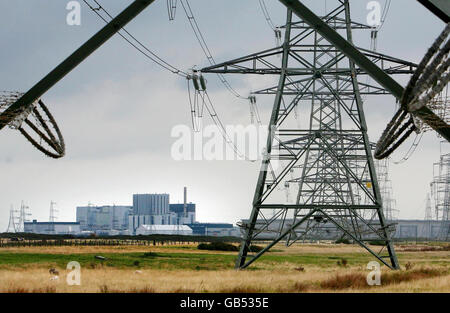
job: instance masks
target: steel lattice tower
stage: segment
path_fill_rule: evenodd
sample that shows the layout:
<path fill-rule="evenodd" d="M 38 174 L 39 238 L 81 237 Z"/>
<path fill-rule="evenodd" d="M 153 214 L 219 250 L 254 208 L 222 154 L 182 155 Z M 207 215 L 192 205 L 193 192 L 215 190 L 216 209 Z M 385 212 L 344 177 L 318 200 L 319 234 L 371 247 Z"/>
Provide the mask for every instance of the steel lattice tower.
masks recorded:
<path fill-rule="evenodd" d="M 434 164 L 436 172 L 434 174 L 434 179 L 431 185 L 431 189 L 434 200 L 434 205 L 436 221 L 437 220 L 441 222 L 437 236 L 437 239 L 440 240 L 447 241 L 450 237 L 450 153 L 443 153 L 440 158 L 440 162 Z"/>
<path fill-rule="evenodd" d="M 368 138 L 362 99 L 363 95 L 386 95 L 388 91 L 376 84 L 364 83 L 358 77 L 367 74 L 341 51 L 330 43 L 304 21 L 293 19 L 292 11 L 288 8 L 286 25 L 282 27 L 284 31 L 284 43 L 277 47 L 202 69 L 202 73 L 271 74 L 280 76 L 278 86 L 256 91 L 255 95 L 276 95 L 269 125 L 269 134 L 265 153 L 254 196 L 252 213 L 249 220 L 243 223 L 245 234 L 236 265 L 237 268 L 245 268 L 281 240 L 286 240 L 288 245 L 306 238 L 320 238 L 321 234 L 335 232 L 336 237 L 344 236 L 358 243 L 387 266 L 395 269 L 399 267 L 396 255 L 393 248 L 382 207 L 382 199 L 375 171 L 371 144 Z M 336 1 L 336 7 L 321 19 L 352 44 L 352 30 L 370 30 L 369 26 L 351 21 L 349 1 Z M 411 74 L 415 65 L 380 53 L 357 48 L 387 74 Z M 265 234 L 271 234 L 271 242 L 261 251 L 255 255 L 250 255 L 250 248 L 253 242 Z M 309 128 L 300 129 L 292 119 L 297 106 L 301 112 L 308 110 Z M 385 242 L 386 251 L 375 252 L 366 244 L 367 239 Z M 283 186 L 296 195 L 289 203 L 279 192 Z"/>
<path fill-rule="evenodd" d="M 16 224 L 15 219 L 16 219 L 15 215 L 15 211 L 12 205 L 11 205 L 9 221 L 7 231 L 6 229 L 6 233 L 16 233 Z"/>
<path fill-rule="evenodd" d="M 393 195 L 393 191 L 392 182 L 389 178 L 389 170 L 390 160 L 387 158 L 382 160 L 375 160 L 375 164 L 377 176 L 379 182 L 379 186 L 382 199 L 383 203 L 384 214 L 387 221 L 391 222 L 395 222 L 398 218 L 398 213 L 400 212 L 396 208 L 396 202 Z"/>

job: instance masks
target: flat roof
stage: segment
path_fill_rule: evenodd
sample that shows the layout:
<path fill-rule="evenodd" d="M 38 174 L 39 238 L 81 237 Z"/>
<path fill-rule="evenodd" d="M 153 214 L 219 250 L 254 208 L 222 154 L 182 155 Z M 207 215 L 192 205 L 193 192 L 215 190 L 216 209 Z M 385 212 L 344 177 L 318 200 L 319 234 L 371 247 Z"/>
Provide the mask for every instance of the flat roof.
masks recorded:
<path fill-rule="evenodd" d="M 80 223 L 78 222 L 38 222 L 32 221 L 34 222 L 24 222 L 25 225 L 80 225 Z"/>

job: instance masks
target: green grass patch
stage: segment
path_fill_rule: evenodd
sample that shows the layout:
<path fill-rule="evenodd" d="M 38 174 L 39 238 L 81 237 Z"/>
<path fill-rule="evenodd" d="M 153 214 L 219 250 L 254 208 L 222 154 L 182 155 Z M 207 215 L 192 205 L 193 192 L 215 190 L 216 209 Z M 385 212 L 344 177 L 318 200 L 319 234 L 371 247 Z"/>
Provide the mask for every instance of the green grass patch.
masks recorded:
<path fill-rule="evenodd" d="M 196 270 L 199 265 L 202 270 L 213 270 L 233 268 L 236 256 L 232 255 L 215 254 L 155 253 L 106 253 L 101 255 L 108 259 L 104 261 L 95 259 L 96 254 L 51 254 L 29 253 L 0 253 L 0 268 L 23 267 L 32 264 L 55 266 L 61 268 L 65 268 L 70 261 L 78 261 L 83 268 L 92 268 L 111 267 L 120 268 L 135 267 L 138 263 L 140 268 L 159 269 L 187 269 Z"/>

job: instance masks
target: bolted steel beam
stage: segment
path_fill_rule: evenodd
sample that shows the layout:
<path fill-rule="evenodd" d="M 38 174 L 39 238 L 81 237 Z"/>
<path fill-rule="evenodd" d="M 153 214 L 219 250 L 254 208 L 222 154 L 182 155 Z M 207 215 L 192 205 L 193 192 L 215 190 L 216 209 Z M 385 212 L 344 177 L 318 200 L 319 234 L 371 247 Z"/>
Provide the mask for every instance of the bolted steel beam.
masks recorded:
<path fill-rule="evenodd" d="M 418 0 L 418 1 L 432 12 L 446 23 L 450 23 L 450 2 L 447 0 Z"/>

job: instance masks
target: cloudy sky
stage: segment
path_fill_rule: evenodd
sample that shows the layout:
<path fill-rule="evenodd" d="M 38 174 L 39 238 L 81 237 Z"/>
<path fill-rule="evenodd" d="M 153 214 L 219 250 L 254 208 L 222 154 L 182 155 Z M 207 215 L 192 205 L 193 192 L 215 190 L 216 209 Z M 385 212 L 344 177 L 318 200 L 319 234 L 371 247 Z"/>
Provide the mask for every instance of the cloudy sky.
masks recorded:
<path fill-rule="evenodd" d="M 176 161 L 171 158 L 171 147 L 176 139 L 170 136 L 173 126 L 191 123 L 186 80 L 163 70 L 142 56 L 116 35 L 42 97 L 56 118 L 64 135 L 67 147 L 67 156 L 58 160 L 49 159 L 38 152 L 16 131 L 5 129 L 0 132 L 0 231 L 6 230 L 10 206 L 18 207 L 22 199 L 31 209 L 33 218 L 43 221 L 48 220 L 50 201 L 56 201 L 59 210 L 58 221 L 75 221 L 75 206 L 91 203 L 99 205 L 115 204 L 131 205 L 133 193 L 170 193 L 171 203 L 182 201 L 182 186 L 188 186 L 188 200 L 197 203 L 198 220 L 212 222 L 224 221 L 234 223 L 243 217 L 247 219 L 260 164 L 243 161 Z M 27 90 L 104 25 L 102 21 L 81 2 L 81 26 L 69 26 L 66 22 L 66 0 L 0 0 L 0 90 Z M 191 0 L 191 5 L 206 39 L 217 61 L 223 61 L 274 46 L 274 35 L 267 25 L 257 0 Z M 184 70 L 207 63 L 180 7 L 174 22 L 167 19 L 166 1 L 158 0 L 126 27 L 134 35 L 171 63 Z M 414 0 L 394 0 L 379 37 L 378 48 L 381 52 L 417 63 L 442 29 L 444 24 Z M 391 166 L 391 177 L 401 218 L 424 218 L 424 202 L 432 176 L 432 163 L 439 159 L 439 140 L 434 133 L 427 133 L 415 153 L 407 163 Z M 216 78 L 208 77 L 208 87 L 222 121 L 226 124 L 248 124 L 250 119 L 247 102 L 235 98 L 227 92 Z M 376 141 L 394 111 L 394 99 L 390 97 L 367 99 L 365 105 L 371 141 Z M 272 78 L 232 76 L 229 81 L 244 95 L 259 87 L 266 87 Z M 275 24 L 282 24 L 286 11 L 276 0 L 265 0 Z M 365 0 L 355 0 L 351 2 L 353 19 L 365 23 L 367 13 Z M 132 0 L 100 0 L 102 4 L 115 16 Z M 258 99 L 263 120 L 267 122 L 273 97 Z M 368 47 L 370 33 L 356 35 L 357 45 Z M 325 9 L 325 1 L 306 1 L 321 15 Z M 408 142 L 392 157 L 398 161 L 410 146 Z M 327 9 L 333 6 L 333 0 L 327 0 Z"/>

